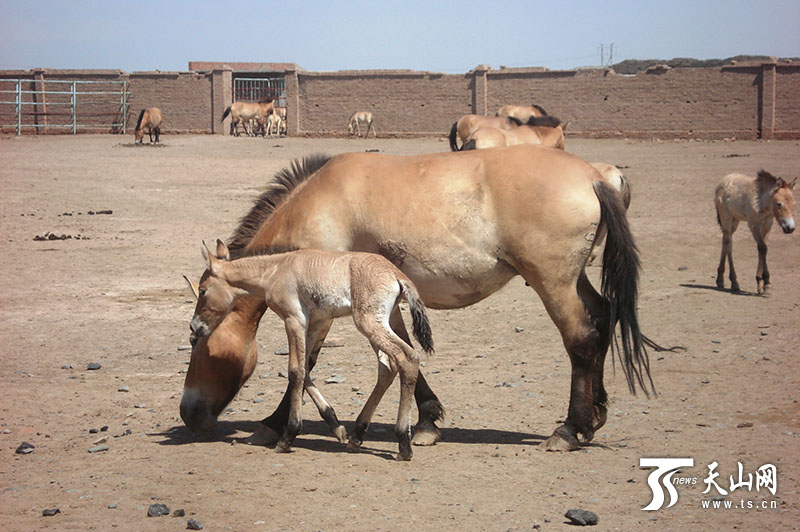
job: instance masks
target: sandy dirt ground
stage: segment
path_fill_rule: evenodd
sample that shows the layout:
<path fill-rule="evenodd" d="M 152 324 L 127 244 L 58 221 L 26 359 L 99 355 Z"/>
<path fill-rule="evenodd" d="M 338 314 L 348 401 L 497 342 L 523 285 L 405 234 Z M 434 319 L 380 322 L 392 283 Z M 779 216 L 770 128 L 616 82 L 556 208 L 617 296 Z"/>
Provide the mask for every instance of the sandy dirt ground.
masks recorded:
<path fill-rule="evenodd" d="M 570 367 L 559 336 L 534 292 L 517 277 L 494 296 L 466 310 L 430 312 L 437 353 L 424 359 L 424 373 L 448 410 L 440 444 L 416 449 L 411 463 L 397 463 L 393 427 L 398 395 L 396 383 L 380 407 L 361 452 L 348 452 L 332 438 L 310 401 L 304 407 L 305 425 L 289 455 L 244 442 L 277 404 L 285 388 L 286 357 L 274 353 L 286 344 L 281 321 L 267 313 L 258 334 L 260 359 L 254 374 L 209 435 L 195 436 L 184 428 L 177 412 L 190 353 L 186 348 L 193 301 L 180 275 L 200 276 L 200 239 L 227 238 L 272 175 L 295 158 L 311 153 L 376 150 L 394 155 L 446 151 L 445 139 L 261 139 L 214 136 L 162 136 L 163 147 L 131 147 L 132 136 L 78 136 L 0 138 L 0 230 L 5 246 L 0 258 L 0 517 L 3 530 L 184 530 L 192 517 L 208 530 L 323 531 L 467 530 L 516 531 L 569 529 L 563 513 L 577 507 L 598 513 L 600 530 L 796 530 L 800 517 L 800 360 L 800 235 L 772 231 L 768 259 L 774 285 L 770 298 L 755 295 L 756 246 L 745 226 L 734 235 L 734 253 L 743 293 L 737 295 L 714 287 L 720 240 L 712 202 L 714 185 L 726 172 L 767 170 L 791 178 L 800 172 L 799 142 L 658 142 L 568 139 L 567 149 L 588 160 L 621 165 L 634 190 L 629 215 L 643 262 L 639 317 L 645 334 L 662 344 L 686 346 L 686 352 L 650 354 L 658 398 L 629 395 L 622 372 L 605 371 L 611 402 L 608 422 L 590 446 L 565 454 L 543 452 L 539 445 L 566 415 Z M 377 376 L 374 355 L 348 319 L 336 322 L 313 375 L 345 424 L 350 428 Z M 652 498 L 642 457 L 693 458 L 694 464 L 674 476 L 695 483 L 677 485 L 678 501 L 669 509 L 642 511 Z M 711 463 L 717 462 L 715 481 L 727 492 L 741 462 L 744 480 L 766 463 L 777 467 L 777 493 L 743 485 L 718 501 L 731 501 L 732 508 L 703 508 L 719 492 L 704 493 Z M 150 504 L 185 510 L 185 516 L 146 517 Z M 322 384 L 332 373 L 345 377 L 342 384 Z M 27 455 L 14 452 L 25 441 L 36 447 Z M 599 267 L 591 267 L 590 278 L 597 283 Z M 60 513 L 45 518 L 43 510 L 56 508 Z"/>

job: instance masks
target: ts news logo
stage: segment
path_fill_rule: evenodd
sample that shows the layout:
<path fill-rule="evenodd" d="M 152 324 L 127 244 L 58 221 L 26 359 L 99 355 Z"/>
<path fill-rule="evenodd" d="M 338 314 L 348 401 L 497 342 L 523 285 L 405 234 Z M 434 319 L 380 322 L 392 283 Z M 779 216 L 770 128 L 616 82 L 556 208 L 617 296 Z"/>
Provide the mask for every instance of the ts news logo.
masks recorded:
<path fill-rule="evenodd" d="M 670 501 L 666 508 L 672 507 L 678 500 L 678 494 L 672 482 L 673 475 L 681 470 L 681 468 L 690 468 L 694 466 L 694 458 L 640 458 L 640 467 L 655 467 L 656 469 L 649 474 L 647 482 L 652 491 L 653 497 L 651 501 L 643 510 L 657 510 L 661 508 L 665 501 L 665 495 L 663 487 L 670 496 Z"/>

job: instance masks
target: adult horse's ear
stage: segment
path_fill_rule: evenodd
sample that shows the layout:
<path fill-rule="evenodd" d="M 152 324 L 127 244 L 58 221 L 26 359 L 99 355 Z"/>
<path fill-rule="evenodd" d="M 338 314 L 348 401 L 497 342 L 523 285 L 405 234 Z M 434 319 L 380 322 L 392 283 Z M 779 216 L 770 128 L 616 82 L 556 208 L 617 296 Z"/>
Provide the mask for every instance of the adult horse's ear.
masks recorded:
<path fill-rule="evenodd" d="M 560 125 L 562 132 L 565 132 L 568 126 L 571 122 L 571 120 L 568 120 Z"/>
<path fill-rule="evenodd" d="M 187 276 L 183 275 L 183 277 L 187 283 L 195 298 L 199 298 L 199 288 L 198 284 L 189 279 Z"/>
<path fill-rule="evenodd" d="M 230 261 L 230 254 L 228 249 L 225 243 L 219 239 L 217 239 L 216 244 L 216 253 L 217 257 L 221 259 L 226 261 Z"/>
<path fill-rule="evenodd" d="M 789 185 L 787 185 L 789 189 L 793 189 L 797 181 L 798 177 L 795 177 L 792 181 L 787 184 Z"/>

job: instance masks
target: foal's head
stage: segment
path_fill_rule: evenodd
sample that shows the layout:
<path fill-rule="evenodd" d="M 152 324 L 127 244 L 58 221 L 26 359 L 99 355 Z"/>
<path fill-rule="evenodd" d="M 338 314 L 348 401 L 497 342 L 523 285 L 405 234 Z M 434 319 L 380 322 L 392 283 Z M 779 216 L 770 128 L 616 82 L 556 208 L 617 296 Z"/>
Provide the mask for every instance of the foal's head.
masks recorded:
<path fill-rule="evenodd" d="M 768 183 L 772 192 L 770 196 L 770 205 L 771 211 L 784 233 L 792 233 L 795 228 L 795 222 L 793 216 L 794 197 L 792 192 L 797 178 L 788 183 L 780 177 L 775 177 L 763 170 L 758 173 L 757 180 L 759 186 Z"/>
<path fill-rule="evenodd" d="M 241 291 L 230 286 L 224 277 L 224 267 L 230 256 L 227 248 L 222 241 L 217 240 L 217 250 L 216 255 L 211 253 L 204 242 L 202 250 L 207 263 L 207 267 L 198 284 L 186 279 L 197 298 L 197 304 L 190 325 L 191 332 L 199 337 L 209 336 L 231 310 Z"/>

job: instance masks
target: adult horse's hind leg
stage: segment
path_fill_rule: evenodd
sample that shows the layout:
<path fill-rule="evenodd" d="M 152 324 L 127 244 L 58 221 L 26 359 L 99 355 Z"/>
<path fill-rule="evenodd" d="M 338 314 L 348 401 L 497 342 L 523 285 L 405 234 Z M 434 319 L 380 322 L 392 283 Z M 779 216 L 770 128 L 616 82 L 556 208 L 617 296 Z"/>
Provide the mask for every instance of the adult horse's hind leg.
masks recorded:
<path fill-rule="evenodd" d="M 566 420 L 543 444 L 543 449 L 551 451 L 567 451 L 579 449 L 577 435 L 581 434 L 587 443 L 593 439 L 596 425 L 601 426 L 604 421 L 605 392 L 602 386 L 602 375 L 597 375 L 598 366 L 602 365 L 608 343 L 584 306 L 584 302 L 599 308 L 594 298 L 587 289 L 588 281 L 580 281 L 580 297 L 575 285 L 559 275 L 537 278 L 532 275 L 523 275 L 527 281 L 539 294 L 551 318 L 559 329 L 572 366 L 569 408 Z M 594 406 L 596 399 L 602 407 L 595 413 Z M 599 381 L 600 388 L 595 394 L 594 385 Z"/>
<path fill-rule="evenodd" d="M 603 383 L 604 375 L 604 365 L 610 342 L 608 334 L 610 317 L 608 304 L 589 282 L 584 271 L 579 278 L 578 285 L 578 292 L 583 304 L 598 332 L 601 340 L 598 355 L 596 359 L 592 386 L 593 398 L 592 406 L 593 414 L 593 431 L 597 431 L 605 424 L 607 416 L 607 405 L 608 397 Z"/>
<path fill-rule="evenodd" d="M 412 444 L 419 446 L 432 446 L 441 438 L 441 432 L 435 423 L 444 419 L 445 411 L 439 399 L 429 386 L 421 371 L 418 371 L 416 383 L 414 390 L 414 395 L 418 410 L 418 421 L 413 430 Z M 390 317 L 390 325 L 393 331 L 405 342 L 410 346 L 414 345 L 410 338 L 401 315 L 399 308 L 395 307 Z"/>

